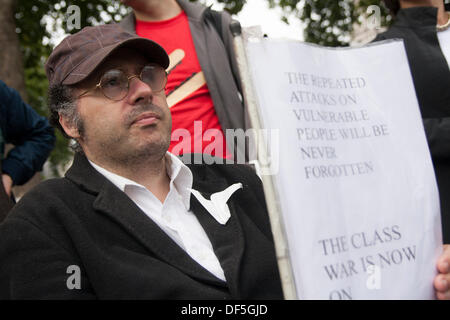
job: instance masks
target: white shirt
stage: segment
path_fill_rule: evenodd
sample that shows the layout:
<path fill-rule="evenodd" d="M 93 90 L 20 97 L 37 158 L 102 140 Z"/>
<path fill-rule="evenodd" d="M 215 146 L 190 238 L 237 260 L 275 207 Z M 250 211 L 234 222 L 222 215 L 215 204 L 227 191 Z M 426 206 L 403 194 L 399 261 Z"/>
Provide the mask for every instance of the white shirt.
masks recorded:
<path fill-rule="evenodd" d="M 193 181 L 193 175 L 189 168 L 183 164 L 181 160 L 169 152 L 166 152 L 166 167 L 167 173 L 170 178 L 170 190 L 166 198 L 163 203 L 157 198 L 147 189 L 143 186 L 131 180 L 113 173 L 89 161 L 92 166 L 122 191 L 151 219 L 174 241 L 192 257 L 198 263 L 218 278 L 226 282 L 223 270 L 213 250 L 212 245 L 203 228 L 196 217 L 190 209 L 190 198 Z"/>

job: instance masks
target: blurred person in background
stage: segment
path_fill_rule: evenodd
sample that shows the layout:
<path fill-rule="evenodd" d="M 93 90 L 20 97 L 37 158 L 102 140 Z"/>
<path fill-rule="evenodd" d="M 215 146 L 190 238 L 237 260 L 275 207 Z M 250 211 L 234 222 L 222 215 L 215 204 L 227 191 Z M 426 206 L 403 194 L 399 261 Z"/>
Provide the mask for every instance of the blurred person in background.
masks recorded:
<path fill-rule="evenodd" d="M 404 40 L 407 55 L 418 100 L 439 189 L 444 243 L 450 243 L 450 76 L 449 63 L 444 55 L 438 39 L 438 33 L 447 30 L 450 24 L 450 14 L 446 9 L 443 0 L 383 0 L 394 17 L 394 22 L 387 31 L 378 35 L 375 41 L 400 38 Z"/>
<path fill-rule="evenodd" d="M 15 200 L 11 190 L 14 185 L 21 185 L 25 183 L 38 171 L 42 170 L 42 167 L 54 146 L 55 140 L 53 127 L 51 127 L 46 118 L 39 116 L 34 109 L 24 102 L 17 91 L 7 86 L 4 82 L 0 80 L 0 146 L 1 158 L 0 165 L 2 176 L 2 182 L 0 185 L 0 222 L 4 219 L 9 211 L 13 207 Z M 5 143 L 12 143 L 15 147 L 4 157 Z"/>

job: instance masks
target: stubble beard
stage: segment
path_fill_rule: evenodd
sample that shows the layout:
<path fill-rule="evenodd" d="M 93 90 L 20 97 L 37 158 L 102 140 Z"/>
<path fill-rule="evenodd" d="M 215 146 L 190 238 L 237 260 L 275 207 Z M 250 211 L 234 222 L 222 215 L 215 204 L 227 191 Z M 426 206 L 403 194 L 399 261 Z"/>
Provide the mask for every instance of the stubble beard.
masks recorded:
<path fill-rule="evenodd" d="M 136 169 L 150 163 L 155 163 L 161 160 L 165 155 L 170 145 L 171 129 L 171 121 L 170 121 L 166 132 L 162 132 L 164 125 L 164 116 L 157 106 L 149 105 L 145 106 L 138 106 L 126 116 L 124 128 L 126 128 L 127 135 L 108 135 L 101 143 L 96 143 L 95 152 L 98 162 L 106 163 L 110 166 L 120 168 Z M 132 141 L 138 138 L 131 136 L 133 134 L 132 125 L 135 118 L 140 114 L 147 111 L 151 111 L 156 113 L 161 117 L 155 126 L 159 125 L 163 126 L 159 129 L 161 136 L 153 141 L 149 141 L 141 144 L 140 141 Z M 92 138 L 87 136 L 85 122 L 81 119 L 79 122 L 80 125 L 79 132 L 84 134 L 80 137 L 87 143 Z M 148 128 L 140 128 L 137 130 L 153 130 Z M 117 130 L 111 130 L 108 132 L 117 132 Z"/>

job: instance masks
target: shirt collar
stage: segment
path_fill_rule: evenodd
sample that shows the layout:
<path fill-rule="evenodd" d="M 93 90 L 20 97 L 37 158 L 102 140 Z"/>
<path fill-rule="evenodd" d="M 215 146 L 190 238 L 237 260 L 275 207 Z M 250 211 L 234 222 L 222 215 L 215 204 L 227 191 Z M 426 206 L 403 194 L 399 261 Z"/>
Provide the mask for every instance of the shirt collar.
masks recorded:
<path fill-rule="evenodd" d="M 193 180 L 193 176 L 191 170 L 177 157 L 170 152 L 166 152 L 166 170 L 170 180 L 170 185 L 171 191 L 174 186 L 176 190 L 181 197 L 183 203 L 188 211 L 190 207 L 190 196 L 191 194 L 190 189 L 192 188 Z M 136 186 L 144 189 L 145 187 L 134 181 L 111 172 L 104 168 L 94 163 L 88 159 L 89 163 L 100 173 L 122 191 L 125 192 L 126 186 Z"/>
<path fill-rule="evenodd" d="M 170 183 L 172 188 L 173 184 L 181 197 L 184 204 L 188 211 L 190 207 L 190 199 L 191 193 L 190 191 L 193 185 L 193 175 L 190 169 L 176 156 L 169 152 L 166 152 L 166 166 L 167 172 L 171 180 Z"/>

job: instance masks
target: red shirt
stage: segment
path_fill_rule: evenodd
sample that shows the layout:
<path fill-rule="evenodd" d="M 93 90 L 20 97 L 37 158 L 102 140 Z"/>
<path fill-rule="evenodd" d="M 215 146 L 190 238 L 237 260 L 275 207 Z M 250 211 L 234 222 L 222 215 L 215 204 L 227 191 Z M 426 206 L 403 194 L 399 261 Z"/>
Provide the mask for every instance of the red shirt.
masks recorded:
<path fill-rule="evenodd" d="M 216 113 L 196 53 L 189 26 L 187 15 L 184 11 L 175 17 L 167 20 L 154 22 L 136 21 L 136 33 L 140 36 L 153 40 L 162 46 L 170 56 L 170 62 L 168 80 L 166 87 L 166 94 L 172 116 L 172 139 L 169 149 L 172 153 L 179 155 L 186 153 L 205 153 L 221 157 L 229 157 L 226 147 L 225 138 Z"/>

